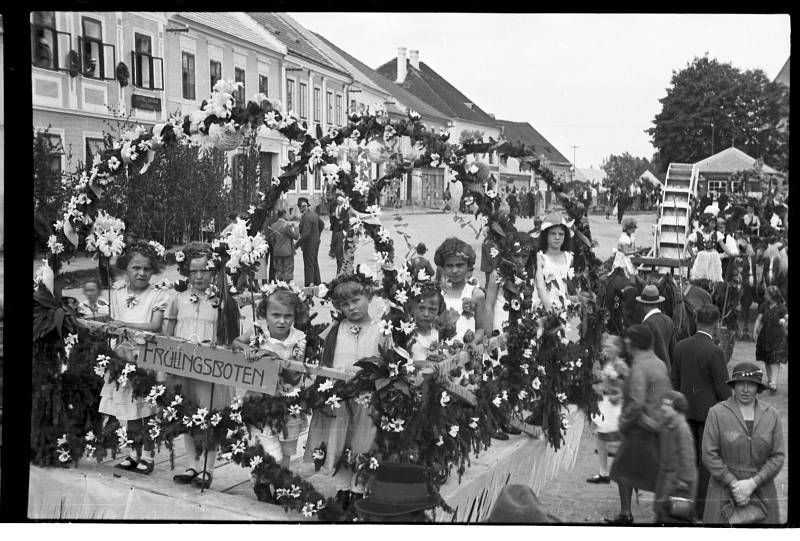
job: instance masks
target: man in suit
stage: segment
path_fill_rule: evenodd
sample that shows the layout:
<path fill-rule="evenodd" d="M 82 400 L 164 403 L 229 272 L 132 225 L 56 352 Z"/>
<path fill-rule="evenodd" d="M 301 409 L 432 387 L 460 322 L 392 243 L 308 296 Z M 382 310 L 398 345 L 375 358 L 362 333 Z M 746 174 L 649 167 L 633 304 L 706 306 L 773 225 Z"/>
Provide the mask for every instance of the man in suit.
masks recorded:
<path fill-rule="evenodd" d="M 274 280 L 289 282 L 294 280 L 294 263 L 295 249 L 293 241 L 299 239 L 299 234 L 295 229 L 294 224 L 285 219 L 286 211 L 283 209 L 277 211 L 277 220 L 269 225 L 269 229 L 271 237 L 272 253 L 272 263 L 271 270 L 274 269 Z"/>
<path fill-rule="evenodd" d="M 659 292 L 655 285 L 646 285 L 643 290 L 641 295 L 636 297 L 643 315 L 642 323 L 652 331 L 654 337 L 653 350 L 657 357 L 663 361 L 669 371 L 671 367 L 671 359 L 675 344 L 675 338 L 674 325 L 672 319 L 660 310 L 659 306 L 665 299 Z"/>
<path fill-rule="evenodd" d="M 331 245 L 329 255 L 335 258 L 337 267 L 336 274 L 338 275 L 342 267 L 344 256 L 345 234 L 344 232 L 346 227 L 349 214 L 348 209 L 345 205 L 344 194 L 337 189 L 336 204 L 330 215 L 331 233 L 332 231 Z"/>
<path fill-rule="evenodd" d="M 726 383 L 728 376 L 724 353 L 713 341 L 713 334 L 720 315 L 719 310 L 714 304 L 705 304 L 697 310 L 697 330 L 696 334 L 677 343 L 675 347 L 672 362 L 671 382 L 674 389 L 680 391 L 687 398 L 689 405 L 687 420 L 694 436 L 698 463 L 698 492 L 695 510 L 696 516 L 702 517 L 705 504 L 705 498 L 710 474 L 701 460 L 704 428 L 709 409 L 717 403 L 728 398 L 731 394 L 731 389 Z"/>
<path fill-rule="evenodd" d="M 301 214 L 299 229 L 299 238 L 295 244 L 295 248 L 302 248 L 304 267 L 304 278 L 306 287 L 320 284 L 321 282 L 318 254 L 319 249 L 321 232 L 324 228 L 324 223 L 320 217 L 311 209 L 308 199 L 301 196 L 298 200 L 298 208 Z"/>

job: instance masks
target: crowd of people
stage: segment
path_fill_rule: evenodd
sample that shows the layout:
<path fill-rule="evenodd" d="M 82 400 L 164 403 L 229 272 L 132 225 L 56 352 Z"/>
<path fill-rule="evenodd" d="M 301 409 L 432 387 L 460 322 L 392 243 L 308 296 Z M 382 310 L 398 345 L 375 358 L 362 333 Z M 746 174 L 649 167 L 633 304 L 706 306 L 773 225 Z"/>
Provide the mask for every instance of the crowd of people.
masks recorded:
<path fill-rule="evenodd" d="M 757 397 L 762 390 L 778 391 L 773 367 L 786 362 L 786 330 L 788 323 L 784 290 L 772 279 L 772 263 L 764 259 L 769 278 L 753 333 L 757 336 L 756 360 L 767 364 L 767 381 L 757 363 L 738 363 L 729 377 L 724 356 L 714 339 L 721 312 L 713 303 L 697 311 L 697 334 L 677 342 L 672 319 L 658 309 L 664 298 L 654 286 L 647 286 L 636 298 L 640 310 L 636 322 L 606 336 L 603 359 L 595 363 L 599 412 L 594 418 L 599 472 L 586 481 L 596 484 L 618 483 L 621 512 L 608 522 L 632 524 L 631 502 L 634 489 L 654 492 L 656 522 L 726 523 L 737 520 L 775 524 L 778 519 L 778 503 L 774 479 L 783 465 L 785 450 L 778 411 Z M 111 323 L 215 344 L 219 301 L 213 286 L 219 271 L 212 263 L 210 244 L 194 242 L 183 248 L 178 270 L 189 281 L 184 292 L 156 286 L 151 280 L 163 263 L 150 244 L 133 240 L 115 263 L 123 280 L 113 285 L 109 304 L 100 297 L 100 279 L 87 280 L 79 309 L 87 316 L 110 319 Z M 437 246 L 431 263 L 421 242 L 406 263 L 411 275 L 422 283 L 422 295 L 412 308 L 417 326 L 411 348 L 412 358 L 421 368 L 439 340 L 443 327 L 454 328 L 457 339 L 488 352 L 501 348 L 509 318 L 491 244 L 485 243 L 478 271 L 484 272 L 482 288 L 474 274 L 477 256 L 471 245 L 453 236 Z M 283 432 L 254 427 L 254 440 L 285 467 L 296 452 L 300 434 L 309 431 L 303 460 L 312 461 L 315 448 L 325 441 L 328 450 L 324 467 L 335 479 L 338 500 L 365 520 L 424 519 L 424 511 L 433 506 L 411 469 L 388 464 L 381 468 L 370 496 L 347 469 L 334 468 L 345 448 L 354 453 L 373 451 L 376 429 L 367 406 L 354 403 L 331 414 L 320 411 L 307 418 L 287 418 Z M 257 305 L 257 320 L 230 344 L 252 358 L 303 359 L 307 339 L 298 326 L 309 318 L 294 286 L 279 287 L 273 284 L 292 281 L 296 248 L 302 249 L 305 286 L 320 284 L 318 253 L 324 221 L 301 197 L 299 228 L 279 209 L 268 218 L 263 228 L 272 250 L 258 273 L 262 284 L 274 285 Z M 339 276 L 344 256 L 344 226 L 350 212 L 341 193 L 330 210 L 331 243 L 328 255 L 337 260 L 337 276 L 329 285 L 334 307 L 344 316 L 324 332 L 323 364 L 340 369 L 351 369 L 355 360 L 376 355 L 388 337 L 379 332 L 380 322 L 369 315 L 374 285 L 358 272 Z M 534 307 L 557 310 L 581 301 L 571 279 L 573 233 L 559 214 L 546 215 L 537 234 L 517 233 L 521 249 L 513 263 L 535 279 Z M 146 401 L 134 399 L 108 381 L 101 392 L 100 411 L 126 427 L 129 435 L 146 429 L 155 411 Z M 510 484 L 498 500 L 506 502 L 490 520 L 501 522 L 533 516 L 541 523 L 557 519 L 542 512 L 534 494 Z M 214 451 L 201 459 L 190 436 L 186 437 L 185 471 L 173 477 L 175 482 L 207 489 L 213 480 Z M 723 223 L 700 218 L 703 228 L 691 240 L 690 248 L 722 254 L 730 250 Z M 750 209 L 741 216 L 741 227 L 731 227 L 740 254 L 751 254 L 754 234 L 760 241 L 765 231 L 785 231 L 785 221 L 765 227 L 757 224 Z M 162 377 L 169 384 L 178 384 L 197 407 L 211 407 L 211 384 L 170 375 Z M 134 448 L 116 467 L 144 474 L 154 471 L 154 448 Z M 635 251 L 636 221 L 626 218 L 615 252 L 615 266 L 624 266 Z M 511 212 L 536 214 L 534 191 L 510 189 L 505 195 Z M 279 393 L 292 393 L 301 383 L 300 374 L 282 369 Z M 786 254 L 786 245 L 771 236 L 762 254 Z M 214 403 L 227 403 L 237 390 L 215 386 Z M 517 432 L 500 418 L 498 440 Z M 709 222 L 718 228 L 709 242 Z M 755 289 L 755 266 L 748 284 Z M 577 321 L 571 339 L 577 339 Z"/>

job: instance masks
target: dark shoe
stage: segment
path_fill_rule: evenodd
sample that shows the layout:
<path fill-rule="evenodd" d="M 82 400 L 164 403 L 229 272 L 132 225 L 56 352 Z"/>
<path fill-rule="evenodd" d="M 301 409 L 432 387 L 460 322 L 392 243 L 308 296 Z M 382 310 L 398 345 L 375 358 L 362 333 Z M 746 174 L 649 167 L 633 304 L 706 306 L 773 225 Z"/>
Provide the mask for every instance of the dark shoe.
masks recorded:
<path fill-rule="evenodd" d="M 133 470 L 134 472 L 139 473 L 144 475 L 148 475 L 153 472 L 154 468 L 154 460 L 149 461 L 142 459 L 138 464 Z"/>
<path fill-rule="evenodd" d="M 510 435 L 517 435 L 521 434 L 521 430 L 518 428 L 508 425 L 509 426 L 505 426 L 501 427 L 503 432 L 504 432 Z"/>
<path fill-rule="evenodd" d="M 633 524 L 634 520 L 632 515 L 627 515 L 619 514 L 612 519 L 606 518 L 603 519 L 605 523 L 609 524 L 622 525 L 628 525 Z"/>
<path fill-rule="evenodd" d="M 504 441 L 509 439 L 509 435 L 499 430 L 490 436 L 492 437 L 492 438 Z"/>
<path fill-rule="evenodd" d="M 135 470 L 138 464 L 136 460 L 129 456 L 119 463 L 114 466 L 115 468 L 122 469 L 127 471 L 131 471 Z"/>
<path fill-rule="evenodd" d="M 207 489 L 211 486 L 213 478 L 211 474 L 204 471 L 199 473 L 197 477 L 196 477 L 191 481 L 192 485 L 198 488 L 203 489 Z"/>
<path fill-rule="evenodd" d="M 599 474 L 595 474 L 594 476 L 586 479 L 586 483 L 599 484 L 610 484 L 610 476 L 606 475 L 604 476 Z"/>
<path fill-rule="evenodd" d="M 198 473 L 194 468 L 187 468 L 184 473 L 173 476 L 173 481 L 178 484 L 189 484 L 197 477 Z"/>

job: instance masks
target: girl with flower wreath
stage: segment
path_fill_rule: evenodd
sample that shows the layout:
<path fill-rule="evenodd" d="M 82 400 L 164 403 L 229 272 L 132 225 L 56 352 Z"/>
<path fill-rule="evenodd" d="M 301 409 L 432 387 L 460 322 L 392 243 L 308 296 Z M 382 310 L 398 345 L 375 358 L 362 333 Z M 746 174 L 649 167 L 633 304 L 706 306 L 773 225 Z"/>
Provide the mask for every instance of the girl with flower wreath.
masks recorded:
<path fill-rule="evenodd" d="M 503 290 L 505 281 L 494 268 L 490 274 L 486 289 L 486 321 L 491 323 L 491 333 L 498 331 L 502 333 L 509 319 L 509 311 L 506 307 L 506 300 Z M 533 255 L 536 251 L 536 241 L 528 233 L 516 231 L 513 237 L 515 253 L 510 257 L 516 269 L 516 275 L 524 276 L 528 279 L 534 279 Z M 540 304 L 539 298 L 535 296 L 532 300 L 534 308 Z"/>
<path fill-rule="evenodd" d="M 182 291 L 176 291 L 174 299 L 167 316 L 166 335 L 184 339 L 193 342 L 213 345 L 217 343 L 217 321 L 219 312 L 220 298 L 218 288 L 214 284 L 217 272 L 212 247 L 205 243 L 191 243 L 181 251 L 176 252 L 179 273 L 188 279 L 188 286 Z M 185 377 L 170 375 L 168 379 L 170 386 L 180 385 L 180 394 L 198 408 L 207 408 L 230 404 L 233 395 L 231 387 L 215 384 L 212 397 L 212 383 Z M 185 472 L 174 476 L 173 481 L 179 484 L 191 484 L 198 488 L 209 488 L 213 476 L 206 468 L 213 470 L 217 453 L 217 449 L 209 449 L 207 458 L 203 457 L 201 450 L 197 448 L 194 437 L 188 433 L 184 435 L 186 467 Z"/>
<path fill-rule="evenodd" d="M 410 346 L 410 353 L 417 369 L 424 366 L 433 345 L 439 342 L 440 336 L 438 325 L 438 318 L 444 312 L 445 304 L 441 291 L 432 280 L 421 282 L 419 299 L 412 303 L 412 312 L 416 326 Z"/>
<path fill-rule="evenodd" d="M 254 361 L 270 357 L 269 362 L 284 360 L 304 361 L 306 346 L 306 334 L 295 327 L 296 322 L 307 320 L 306 305 L 300 300 L 299 290 L 281 281 L 278 285 L 273 284 L 265 286 L 264 295 L 257 308 L 257 321 L 233 342 L 234 347 L 244 350 L 248 358 Z M 307 415 L 299 410 L 286 415 L 283 420 L 283 430 L 277 431 L 273 427 L 265 425 L 263 429 L 253 428 L 257 440 L 267 452 L 284 468 L 288 468 L 292 457 L 297 451 L 298 439 L 308 426 Z M 278 396 L 292 395 L 299 392 L 302 380 L 302 374 L 293 370 L 281 369 Z M 247 391 L 245 398 L 263 396 L 252 391 Z"/>
<path fill-rule="evenodd" d="M 333 280 L 328 287 L 334 306 L 345 317 L 322 332 L 326 334 L 321 361 L 321 365 L 343 370 L 353 369 L 355 361 L 380 355 L 379 347 L 392 339 L 382 334 L 380 320 L 373 320 L 369 312 L 369 305 L 377 284 L 372 277 L 372 272 L 360 263 L 354 273 L 341 276 Z M 326 452 L 323 467 L 333 472 L 347 447 L 353 456 L 374 451 L 377 428 L 371 416 L 371 408 L 352 399 L 342 404 L 327 406 L 322 410 L 315 410 L 311 420 L 304 458 L 305 462 L 313 462 L 315 453 L 325 444 Z M 343 466 L 335 473 L 336 499 L 346 508 L 354 501 L 364 496 L 364 486 L 356 482 L 352 470 Z"/>
<path fill-rule="evenodd" d="M 123 327 L 157 333 L 161 331 L 163 316 L 169 309 L 169 299 L 163 290 L 152 287 L 150 280 L 152 275 L 161 271 L 163 248 L 159 243 L 137 241 L 126 246 L 124 252 L 117 260 L 117 268 L 125 274 L 125 279 L 112 285 L 110 308 L 110 327 Z M 154 468 L 154 442 L 148 438 L 139 439 L 135 436 L 146 434 L 147 421 L 156 413 L 156 407 L 148 404 L 144 397 L 134 399 L 132 385 L 120 385 L 106 374 L 100 397 L 99 412 L 116 418 L 127 431 L 128 438 L 134 441 L 129 456 L 114 467 L 143 474 L 150 474 Z M 118 349 L 124 356 L 129 350 Z"/>
<path fill-rule="evenodd" d="M 483 291 L 468 280 L 474 270 L 476 255 L 472 247 L 462 240 L 456 237 L 449 237 L 437 249 L 434 256 L 434 263 L 443 270 L 445 282 L 442 292 L 447 310 L 458 316 L 456 323 L 456 334 L 455 338 L 463 342 L 472 342 L 480 345 L 483 341 L 485 324 L 484 319 L 485 296 Z M 470 335 L 475 337 L 471 340 L 467 339 Z"/>

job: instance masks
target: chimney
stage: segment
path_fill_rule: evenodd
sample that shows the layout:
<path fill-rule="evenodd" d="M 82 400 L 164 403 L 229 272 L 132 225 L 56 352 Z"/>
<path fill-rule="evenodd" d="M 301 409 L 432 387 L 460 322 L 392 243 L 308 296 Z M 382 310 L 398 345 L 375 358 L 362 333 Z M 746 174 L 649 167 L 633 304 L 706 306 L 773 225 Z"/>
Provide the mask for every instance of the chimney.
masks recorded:
<path fill-rule="evenodd" d="M 410 50 L 409 53 L 409 61 L 412 66 L 417 69 L 419 69 L 419 50 Z"/>
<path fill-rule="evenodd" d="M 397 78 L 395 82 L 399 84 L 403 83 L 406 76 L 407 71 L 406 56 L 406 47 L 398 47 L 397 62 Z"/>

